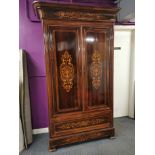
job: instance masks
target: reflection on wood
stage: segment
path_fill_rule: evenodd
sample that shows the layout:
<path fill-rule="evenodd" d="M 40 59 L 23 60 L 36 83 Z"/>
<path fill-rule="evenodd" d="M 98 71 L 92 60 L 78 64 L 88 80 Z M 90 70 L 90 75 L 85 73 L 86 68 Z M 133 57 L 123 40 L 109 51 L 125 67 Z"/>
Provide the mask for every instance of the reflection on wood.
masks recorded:
<path fill-rule="evenodd" d="M 63 88 L 67 91 L 65 92 L 69 92 L 73 85 L 74 71 L 73 64 L 71 62 L 72 59 L 70 54 L 69 54 L 67 50 L 66 50 L 62 56 L 61 59 L 62 62 L 60 66 L 60 73 L 61 79 L 63 83 Z"/>

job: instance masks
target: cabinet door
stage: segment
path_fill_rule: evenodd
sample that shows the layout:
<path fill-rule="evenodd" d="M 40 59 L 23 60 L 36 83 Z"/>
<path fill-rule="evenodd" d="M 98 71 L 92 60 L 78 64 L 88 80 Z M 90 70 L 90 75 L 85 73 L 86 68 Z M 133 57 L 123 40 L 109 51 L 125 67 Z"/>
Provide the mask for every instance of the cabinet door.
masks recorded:
<path fill-rule="evenodd" d="M 109 103 L 109 86 L 110 88 L 109 81 L 110 76 L 109 74 L 110 60 L 110 56 L 111 44 L 113 39 L 110 35 L 110 30 L 111 32 L 112 28 L 104 27 L 106 28 L 95 28 L 90 26 L 88 27 L 84 27 L 84 49 L 85 53 L 84 70 L 84 74 L 85 84 L 84 93 L 85 108 L 86 110 L 91 109 L 102 107 L 104 108 L 104 107 L 108 108 L 110 106 Z"/>
<path fill-rule="evenodd" d="M 67 113 L 76 111 L 80 111 L 82 106 L 81 105 L 80 91 L 79 90 L 81 86 L 80 79 L 80 63 L 81 57 L 79 47 L 79 28 L 75 27 L 55 26 L 50 26 L 48 31 L 49 33 L 49 43 L 50 55 L 51 67 L 52 73 L 51 71 L 52 87 L 53 92 L 52 97 L 52 110 L 54 114 Z"/>

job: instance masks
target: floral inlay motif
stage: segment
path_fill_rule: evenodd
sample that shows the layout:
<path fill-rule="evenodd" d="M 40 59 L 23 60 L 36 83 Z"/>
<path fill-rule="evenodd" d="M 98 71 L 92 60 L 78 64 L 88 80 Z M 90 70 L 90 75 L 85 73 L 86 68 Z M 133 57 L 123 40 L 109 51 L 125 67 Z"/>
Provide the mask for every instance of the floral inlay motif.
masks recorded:
<path fill-rule="evenodd" d="M 57 16 L 63 18 L 67 18 L 71 19 L 78 18 L 83 19 L 88 18 L 92 18 L 96 19 L 94 18 L 100 19 L 104 19 L 105 17 L 103 14 L 99 13 L 93 13 L 95 12 L 92 13 L 88 12 L 90 13 L 85 12 L 81 12 L 71 11 L 59 11 L 54 14 Z"/>
<path fill-rule="evenodd" d="M 100 87 L 102 74 L 102 69 L 101 56 L 99 52 L 98 51 L 94 51 L 92 55 L 92 62 L 90 67 L 90 71 L 92 80 L 92 84 L 95 89 L 98 89 Z"/>
<path fill-rule="evenodd" d="M 74 70 L 73 64 L 71 63 L 72 59 L 71 55 L 69 54 L 67 50 L 65 50 L 65 51 L 61 58 L 62 64 L 61 62 L 60 69 L 60 77 L 63 83 L 63 87 L 66 91 L 67 92 L 71 91 L 70 90 L 73 86 Z"/>
<path fill-rule="evenodd" d="M 97 125 L 103 124 L 107 122 L 107 118 L 94 118 L 96 119 L 88 120 L 84 120 L 82 121 L 80 120 L 76 122 L 72 122 L 68 123 L 58 124 L 56 127 L 57 130 L 64 130 L 75 129 L 79 128 L 92 126 Z"/>

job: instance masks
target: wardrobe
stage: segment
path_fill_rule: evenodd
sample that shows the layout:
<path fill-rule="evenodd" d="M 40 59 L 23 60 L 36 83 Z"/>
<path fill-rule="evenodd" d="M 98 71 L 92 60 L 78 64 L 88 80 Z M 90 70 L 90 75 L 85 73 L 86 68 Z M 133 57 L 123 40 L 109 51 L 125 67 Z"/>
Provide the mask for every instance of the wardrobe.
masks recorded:
<path fill-rule="evenodd" d="M 72 4 L 61 4 L 45 2 L 35 2 L 33 4 L 35 11 L 42 23 L 44 40 L 46 71 L 47 86 L 48 94 L 49 136 L 49 151 L 53 151 L 57 148 L 69 144 L 114 136 L 113 115 L 113 60 L 114 48 L 113 41 L 114 37 L 113 28 L 118 8 L 108 8 L 88 6 L 84 6 Z"/>

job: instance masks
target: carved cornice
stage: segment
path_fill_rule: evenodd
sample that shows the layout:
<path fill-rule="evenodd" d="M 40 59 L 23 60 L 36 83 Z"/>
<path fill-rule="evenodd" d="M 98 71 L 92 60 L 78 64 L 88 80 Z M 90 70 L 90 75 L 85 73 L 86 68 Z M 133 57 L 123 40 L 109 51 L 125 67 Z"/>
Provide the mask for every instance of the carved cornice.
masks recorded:
<path fill-rule="evenodd" d="M 40 19 L 62 19 L 77 20 L 94 21 L 98 21 L 109 20 L 114 21 L 116 17 L 116 14 L 119 10 L 119 8 L 110 8 L 112 7 L 105 8 L 101 7 L 85 6 L 69 4 L 60 4 L 44 2 L 40 2 L 34 1 L 33 4 L 33 6 L 37 13 Z"/>

